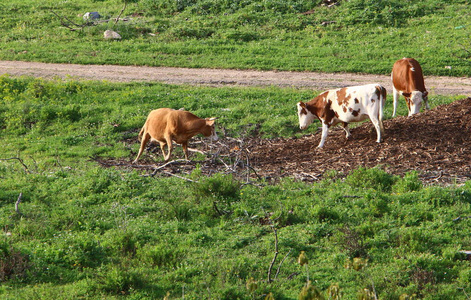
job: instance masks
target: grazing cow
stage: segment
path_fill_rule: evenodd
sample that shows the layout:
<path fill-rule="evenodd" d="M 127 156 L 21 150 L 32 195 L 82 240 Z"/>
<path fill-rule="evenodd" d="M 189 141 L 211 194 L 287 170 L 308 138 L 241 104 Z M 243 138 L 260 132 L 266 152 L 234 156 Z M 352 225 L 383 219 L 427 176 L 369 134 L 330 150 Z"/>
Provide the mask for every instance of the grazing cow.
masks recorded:
<path fill-rule="evenodd" d="M 395 116 L 399 94 L 403 95 L 406 101 L 408 108 L 408 117 L 419 112 L 423 101 L 425 104 L 425 108 L 429 110 L 428 99 L 428 93 L 426 90 L 421 66 L 414 58 L 403 58 L 394 63 L 391 76 L 393 85 L 393 94 L 394 100 L 393 117 Z"/>
<path fill-rule="evenodd" d="M 347 140 L 351 135 L 347 125 L 351 122 L 357 122 L 362 121 L 368 118 L 372 121 L 377 133 L 377 143 L 381 142 L 381 134 L 385 132 L 382 121 L 383 117 L 383 109 L 386 98 L 386 89 L 378 84 L 369 84 L 369 85 L 349 87 L 325 91 L 307 103 L 300 102 L 297 104 L 299 121 L 301 130 L 306 129 L 313 121 L 316 116 L 322 122 L 322 136 L 318 148 L 322 148 L 325 142 L 329 128 L 339 123 L 343 123 L 343 127 L 346 133 Z"/>
<path fill-rule="evenodd" d="M 146 145 L 150 141 L 155 141 L 159 142 L 165 161 L 169 160 L 173 148 L 172 141 L 182 145 L 185 155 L 185 159 L 188 159 L 188 151 L 187 144 L 189 139 L 198 134 L 202 134 L 207 137 L 211 136 L 212 140 L 217 140 L 214 123 L 215 118 L 202 119 L 187 111 L 170 109 L 171 108 L 162 108 L 151 111 L 146 121 L 139 134 L 139 138 L 142 142 L 137 156 L 133 163 L 136 163 L 141 155 Z M 168 148 L 167 155 L 164 150 L 166 144 Z"/>

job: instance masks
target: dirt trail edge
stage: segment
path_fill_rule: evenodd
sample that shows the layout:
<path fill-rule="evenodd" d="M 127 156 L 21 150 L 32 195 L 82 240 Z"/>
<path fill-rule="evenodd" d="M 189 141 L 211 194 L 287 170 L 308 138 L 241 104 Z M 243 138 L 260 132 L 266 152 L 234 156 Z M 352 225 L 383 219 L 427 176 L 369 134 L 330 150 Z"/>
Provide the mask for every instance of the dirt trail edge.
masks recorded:
<path fill-rule="evenodd" d="M 0 75 L 7 73 L 12 76 L 30 76 L 48 78 L 58 77 L 63 78 L 70 76 L 73 78 L 91 80 L 104 80 L 120 82 L 143 81 L 149 81 L 173 84 L 205 85 L 212 86 L 268 86 L 309 88 L 320 90 L 372 83 L 378 83 L 386 87 L 389 93 L 391 92 L 391 84 L 390 77 L 385 75 L 352 74 L 348 73 L 327 73 L 305 72 L 238 70 L 226 69 L 201 69 L 158 67 L 134 66 L 64 64 L 15 61 L 0 61 Z M 425 80 L 427 88 L 431 94 L 450 95 L 460 95 L 467 96 L 471 95 L 471 78 L 461 77 L 425 76 Z"/>

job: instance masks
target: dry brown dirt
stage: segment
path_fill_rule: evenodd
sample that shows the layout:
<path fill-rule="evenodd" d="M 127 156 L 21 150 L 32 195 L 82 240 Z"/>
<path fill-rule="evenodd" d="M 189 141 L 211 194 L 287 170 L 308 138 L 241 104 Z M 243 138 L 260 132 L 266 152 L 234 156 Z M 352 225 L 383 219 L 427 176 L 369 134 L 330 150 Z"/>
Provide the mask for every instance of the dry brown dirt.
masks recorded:
<path fill-rule="evenodd" d="M 130 165 L 136 153 L 131 152 L 128 159 L 111 159 L 95 158 L 102 166 L 140 169 L 150 175 L 185 176 L 198 164 L 205 175 L 220 172 L 233 173 L 248 180 L 256 177 L 276 180 L 286 176 L 309 181 L 320 180 L 329 169 L 345 174 L 358 167 L 380 167 L 393 174 L 402 175 L 409 171 L 417 171 L 424 182 L 446 184 L 463 182 L 471 178 L 471 97 L 409 117 L 398 117 L 384 121 L 385 131 L 384 143 L 375 143 L 375 133 L 369 121 L 351 130 L 353 138 L 346 140 L 342 129 L 336 128 L 330 131 L 324 148 L 316 149 L 320 136 L 319 132 L 298 138 L 261 139 L 256 137 L 240 139 L 224 137 L 216 143 L 209 144 L 199 137 L 191 141 L 190 146 L 206 153 L 208 157 L 201 161 L 188 161 L 176 160 L 164 166 L 159 149 L 149 148 L 138 165 Z M 47 78 L 71 76 L 80 79 L 119 81 L 155 81 L 174 84 L 186 84 L 219 86 L 223 85 L 286 86 L 309 88 L 320 90 L 375 82 L 384 85 L 390 93 L 390 76 L 349 74 L 329 74 L 302 72 L 288 72 L 169 68 L 162 68 L 127 66 L 100 66 L 0 61 L 0 74 L 8 73 L 12 76 L 26 75 Z M 471 78 L 425 77 L 426 85 L 431 94 L 471 95 Z M 130 145 L 138 142 L 137 138 L 124 141 Z M 154 159 L 148 154 L 155 152 Z M 156 166 L 155 156 L 160 161 Z M 179 158 L 177 152 L 173 159 Z"/>
<path fill-rule="evenodd" d="M 182 84 L 220 86 L 234 85 L 247 86 L 269 86 L 292 87 L 311 88 L 315 90 L 320 90 L 373 83 L 380 83 L 391 93 L 391 83 L 389 75 L 379 75 L 335 73 L 297 72 L 273 71 L 201 69 L 135 66 L 95 65 L 60 64 L 16 61 L 0 61 L 0 75 L 6 73 L 15 76 L 33 76 L 47 78 L 65 78 L 69 76 L 79 79 L 118 81 L 124 82 L 137 81 L 145 81 L 160 82 L 172 84 Z M 425 76 L 425 82 L 430 94 L 471 96 L 471 78 L 463 77 Z"/>
<path fill-rule="evenodd" d="M 379 166 L 393 174 L 401 175 L 414 170 L 418 172 L 421 179 L 425 182 L 457 183 L 467 181 L 471 176 L 471 98 L 467 98 L 409 117 L 398 117 L 384 121 L 385 131 L 385 140 L 381 143 L 376 143 L 376 133 L 370 121 L 366 122 L 351 131 L 353 136 L 347 141 L 344 132 L 340 127 L 328 136 L 326 143 L 322 149 L 317 148 L 320 138 L 320 133 L 295 139 L 252 140 L 249 148 L 251 152 L 251 161 L 254 167 L 266 176 L 282 176 L 286 174 L 306 180 L 316 180 L 329 170 L 335 170 L 346 174 L 350 171 L 359 167 L 372 167 Z"/>

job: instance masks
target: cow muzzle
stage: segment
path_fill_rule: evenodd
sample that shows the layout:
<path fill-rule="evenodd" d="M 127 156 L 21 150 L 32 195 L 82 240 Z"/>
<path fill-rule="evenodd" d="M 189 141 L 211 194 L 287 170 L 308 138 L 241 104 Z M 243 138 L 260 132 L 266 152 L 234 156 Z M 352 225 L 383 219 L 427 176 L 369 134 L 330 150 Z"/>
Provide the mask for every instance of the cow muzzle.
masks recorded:
<path fill-rule="evenodd" d="M 213 141 L 218 141 L 219 138 L 218 137 L 216 133 L 217 132 L 213 132 L 210 138 L 212 142 Z"/>

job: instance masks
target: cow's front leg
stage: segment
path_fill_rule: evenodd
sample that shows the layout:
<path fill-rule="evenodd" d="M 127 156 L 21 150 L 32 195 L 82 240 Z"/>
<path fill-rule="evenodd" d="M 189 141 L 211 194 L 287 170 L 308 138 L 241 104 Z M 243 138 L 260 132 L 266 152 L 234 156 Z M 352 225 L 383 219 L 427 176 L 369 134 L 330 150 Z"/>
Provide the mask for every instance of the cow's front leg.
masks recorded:
<path fill-rule="evenodd" d="M 328 134 L 329 126 L 327 124 L 323 123 L 322 124 L 322 133 L 321 140 L 318 146 L 318 148 L 322 148 L 323 147 Z"/>
<path fill-rule="evenodd" d="M 394 86 L 393 87 L 393 112 L 392 117 L 395 117 L 397 108 L 397 104 L 400 96 L 399 91 L 396 90 Z"/>
<path fill-rule="evenodd" d="M 182 142 L 182 146 L 184 153 L 186 161 L 187 160 L 189 160 L 188 157 L 188 144 L 187 146 L 188 142 L 186 141 L 184 142 Z"/>
<path fill-rule="evenodd" d="M 162 149 L 164 156 L 164 161 L 167 162 L 170 158 L 173 149 L 173 145 L 171 137 L 167 136 L 165 138 L 168 149 L 168 153 L 165 156 L 164 149 L 163 147 Z"/>
<path fill-rule="evenodd" d="M 349 123 L 343 122 L 343 128 L 346 134 L 346 139 L 349 139 L 351 136 L 351 134 L 348 127 Z"/>
<path fill-rule="evenodd" d="M 165 150 L 165 146 L 168 144 L 165 142 L 159 142 L 160 146 L 164 159 L 165 159 L 166 155 Z"/>

